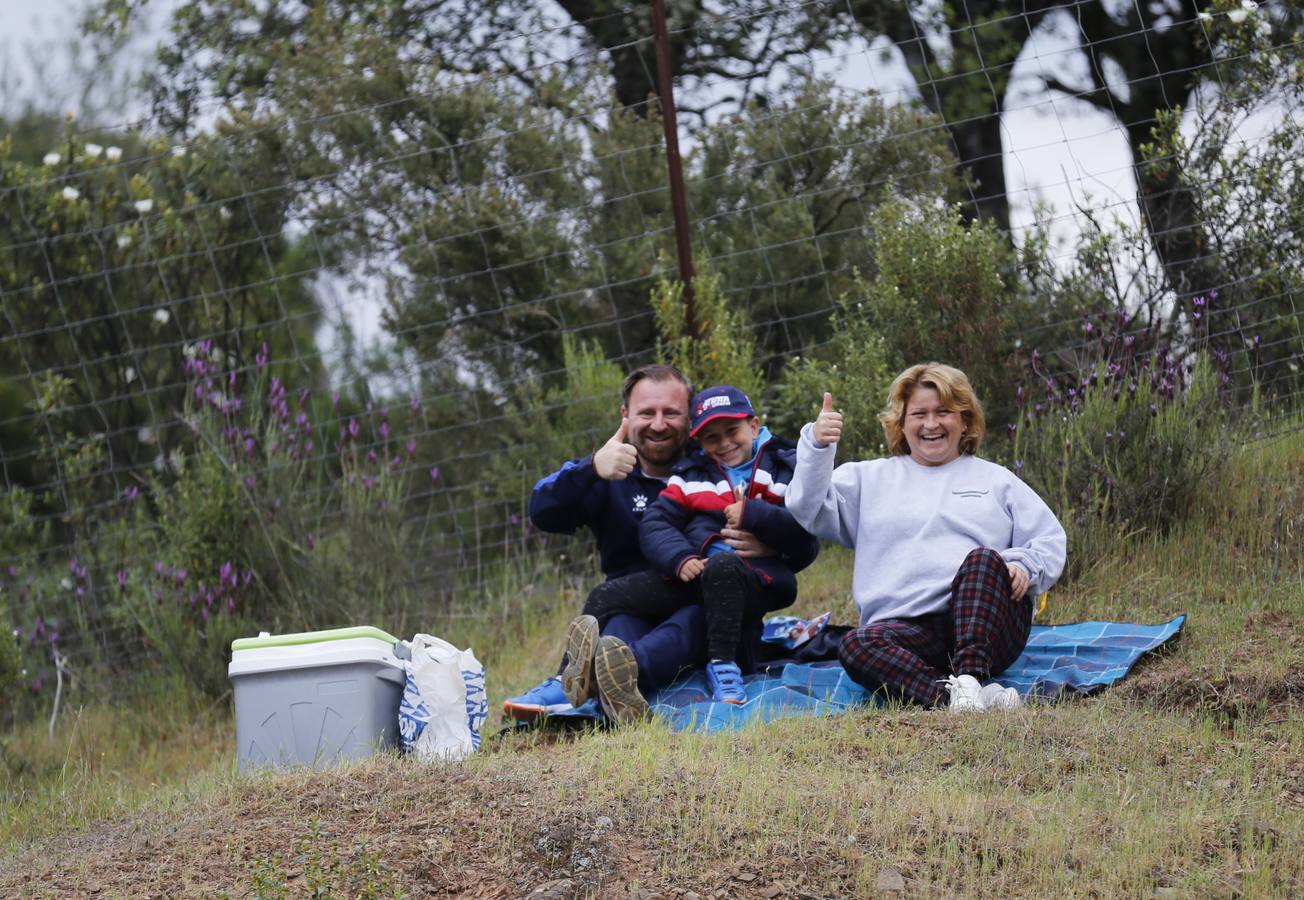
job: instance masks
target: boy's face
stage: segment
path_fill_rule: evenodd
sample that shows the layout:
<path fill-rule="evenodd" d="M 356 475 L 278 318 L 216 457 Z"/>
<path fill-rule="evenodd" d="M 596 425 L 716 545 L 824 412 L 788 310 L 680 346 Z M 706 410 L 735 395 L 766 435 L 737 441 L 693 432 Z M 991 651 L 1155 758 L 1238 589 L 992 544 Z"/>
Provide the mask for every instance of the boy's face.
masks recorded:
<path fill-rule="evenodd" d="M 736 466 L 748 460 L 752 454 L 752 445 L 759 433 L 760 425 L 758 416 L 749 418 L 717 418 L 707 423 L 697 432 L 696 437 L 706 453 L 716 462 L 728 466 Z"/>

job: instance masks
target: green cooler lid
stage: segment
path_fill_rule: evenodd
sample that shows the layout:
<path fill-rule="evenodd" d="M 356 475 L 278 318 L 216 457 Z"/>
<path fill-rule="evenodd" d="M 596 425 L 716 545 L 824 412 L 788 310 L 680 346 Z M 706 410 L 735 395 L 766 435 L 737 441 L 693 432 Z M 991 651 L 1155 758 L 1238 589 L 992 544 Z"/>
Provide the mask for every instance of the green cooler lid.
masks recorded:
<path fill-rule="evenodd" d="M 231 646 L 232 652 L 236 651 L 281 646 L 289 646 L 358 638 L 374 638 L 393 645 L 398 640 L 386 632 L 371 626 L 357 626 L 353 627 L 277 635 L 270 635 L 236 639 Z"/>

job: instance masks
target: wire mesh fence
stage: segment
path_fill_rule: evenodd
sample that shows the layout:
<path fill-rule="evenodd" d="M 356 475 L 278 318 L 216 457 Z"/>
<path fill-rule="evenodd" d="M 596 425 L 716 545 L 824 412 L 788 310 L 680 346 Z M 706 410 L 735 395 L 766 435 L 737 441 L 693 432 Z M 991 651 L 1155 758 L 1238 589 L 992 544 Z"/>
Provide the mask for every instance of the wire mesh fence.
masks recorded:
<path fill-rule="evenodd" d="M 441 616 L 474 615 L 483 598 L 546 573 L 593 572 L 584 541 L 534 530 L 525 507 L 533 481 L 603 443 L 619 424 L 619 379 L 638 364 L 675 356 L 670 322 L 689 316 L 673 291 L 675 242 L 648 7 L 630 4 L 323 3 L 314 15 L 275 4 L 185 4 L 150 71 L 150 114 L 126 127 L 29 113 L 0 155 L 0 455 L 5 596 L 24 651 L 28 694 L 48 694 L 56 657 L 88 685 L 161 658 L 198 656 L 255 627 L 322 627 L 363 618 L 402 631 Z M 938 357 L 970 370 L 999 427 L 1034 429 L 1037 391 L 1068 405 L 1102 380 L 1180 400 L 1199 353 L 1211 359 L 1226 406 L 1254 411 L 1260 436 L 1297 428 L 1301 377 L 1299 40 L 1291 4 L 1179 2 L 1129 7 L 1106 3 L 767 3 L 671 3 L 669 28 L 693 254 L 730 324 L 740 380 L 756 376 L 769 420 L 790 430 L 814 414 L 820 397 L 801 391 L 824 375 L 867 397 L 883 384 L 858 370 L 850 335 L 883 339 L 883 364 Z M 705 338 L 723 326 L 699 314 L 687 327 Z M 993 441 L 988 452 L 1014 465 L 1016 446 Z"/>

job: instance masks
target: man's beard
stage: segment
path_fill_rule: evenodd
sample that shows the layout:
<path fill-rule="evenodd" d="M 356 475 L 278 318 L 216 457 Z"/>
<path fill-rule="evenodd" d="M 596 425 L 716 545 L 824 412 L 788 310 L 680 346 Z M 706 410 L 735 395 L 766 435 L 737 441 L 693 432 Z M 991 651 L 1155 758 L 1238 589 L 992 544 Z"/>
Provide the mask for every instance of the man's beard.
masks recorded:
<path fill-rule="evenodd" d="M 636 449 L 640 457 L 654 464 L 662 464 L 671 462 L 676 459 L 682 450 L 682 446 L 676 441 L 674 434 L 668 434 L 667 440 L 656 442 L 649 441 L 646 436 L 640 436 Z"/>

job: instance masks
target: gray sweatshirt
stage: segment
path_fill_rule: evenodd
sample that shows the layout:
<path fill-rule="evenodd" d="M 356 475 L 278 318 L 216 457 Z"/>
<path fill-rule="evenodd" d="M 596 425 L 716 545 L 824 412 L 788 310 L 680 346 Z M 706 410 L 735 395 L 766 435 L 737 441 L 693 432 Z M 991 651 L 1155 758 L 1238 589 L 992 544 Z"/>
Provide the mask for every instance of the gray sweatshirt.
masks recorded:
<path fill-rule="evenodd" d="M 983 546 L 999 551 L 1005 560 L 1022 566 L 1030 576 L 1029 594 L 1040 594 L 1051 588 L 1065 567 L 1067 537 L 1057 518 L 1035 492 L 1006 468 L 968 454 L 939 467 L 924 466 L 905 456 L 846 463 L 834 469 L 835 445 L 820 447 L 813 439 L 810 423 L 800 432 L 795 473 L 785 498 L 788 511 L 812 534 L 854 549 L 853 595 L 862 625 L 891 618 L 911 618 L 944 610 L 949 602 L 951 581 L 969 551 Z"/>

